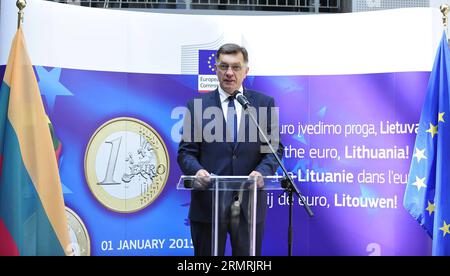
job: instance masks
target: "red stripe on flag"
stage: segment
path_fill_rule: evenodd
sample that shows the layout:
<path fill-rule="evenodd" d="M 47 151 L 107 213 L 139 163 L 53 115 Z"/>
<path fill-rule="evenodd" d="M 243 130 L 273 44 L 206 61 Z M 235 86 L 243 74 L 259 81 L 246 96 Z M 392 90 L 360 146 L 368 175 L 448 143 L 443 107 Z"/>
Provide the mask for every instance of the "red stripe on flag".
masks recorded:
<path fill-rule="evenodd" d="M 63 144 L 59 143 L 58 147 L 55 152 L 57 160 L 58 161 L 59 161 L 62 150 L 62 145 Z M 1 162 L 1 159 L 0 161 Z M 1 166 L 1 163 L 0 164 Z"/>
<path fill-rule="evenodd" d="M 13 238 L 10 234 L 3 221 L 3 220 L 0 219 L 0 256 L 19 256 L 19 251 L 15 243 Z"/>

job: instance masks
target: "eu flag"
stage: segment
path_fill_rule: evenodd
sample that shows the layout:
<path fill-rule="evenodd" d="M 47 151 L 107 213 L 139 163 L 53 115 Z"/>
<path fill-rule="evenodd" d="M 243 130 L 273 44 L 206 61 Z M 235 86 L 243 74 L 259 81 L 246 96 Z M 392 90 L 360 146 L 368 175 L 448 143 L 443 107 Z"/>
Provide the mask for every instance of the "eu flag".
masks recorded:
<path fill-rule="evenodd" d="M 215 58 L 216 50 L 199 50 L 199 74 L 204 75 L 214 75 L 216 74 L 214 64 L 215 66 Z"/>
<path fill-rule="evenodd" d="M 432 254 L 436 256 L 443 255 L 450 256 L 450 136 L 450 97 L 449 84 L 450 54 L 446 34 L 444 33 L 441 40 L 429 81 L 425 101 L 423 106 L 410 169 L 408 183 L 406 189 L 403 204 L 407 211 L 413 216 L 432 238 Z"/>

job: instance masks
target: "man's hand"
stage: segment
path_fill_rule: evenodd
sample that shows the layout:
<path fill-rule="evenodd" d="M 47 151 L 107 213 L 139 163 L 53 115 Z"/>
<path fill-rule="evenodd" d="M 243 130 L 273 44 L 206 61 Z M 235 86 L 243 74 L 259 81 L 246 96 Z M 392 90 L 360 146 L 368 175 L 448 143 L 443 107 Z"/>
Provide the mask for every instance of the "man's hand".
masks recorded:
<path fill-rule="evenodd" d="M 210 176 L 209 172 L 203 169 L 201 169 L 197 171 L 195 175 L 197 179 L 198 180 L 194 182 L 194 188 L 197 189 L 203 189 L 207 187 L 210 183 Z"/>
<path fill-rule="evenodd" d="M 264 183 L 262 174 L 260 172 L 256 171 L 252 171 L 249 176 L 250 177 L 255 177 L 257 180 L 257 187 L 260 188 L 264 187 Z"/>

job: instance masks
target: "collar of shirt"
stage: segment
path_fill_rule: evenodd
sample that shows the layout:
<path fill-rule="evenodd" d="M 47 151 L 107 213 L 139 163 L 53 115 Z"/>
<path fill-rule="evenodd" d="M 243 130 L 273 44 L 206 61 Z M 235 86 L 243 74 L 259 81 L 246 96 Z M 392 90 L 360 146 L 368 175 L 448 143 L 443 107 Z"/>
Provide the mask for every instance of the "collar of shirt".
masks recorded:
<path fill-rule="evenodd" d="M 222 104 L 225 102 L 227 102 L 228 98 L 231 95 L 226 92 L 219 86 L 218 89 L 220 97 L 220 100 Z M 237 90 L 242 93 L 243 93 L 243 87 L 242 86 Z"/>

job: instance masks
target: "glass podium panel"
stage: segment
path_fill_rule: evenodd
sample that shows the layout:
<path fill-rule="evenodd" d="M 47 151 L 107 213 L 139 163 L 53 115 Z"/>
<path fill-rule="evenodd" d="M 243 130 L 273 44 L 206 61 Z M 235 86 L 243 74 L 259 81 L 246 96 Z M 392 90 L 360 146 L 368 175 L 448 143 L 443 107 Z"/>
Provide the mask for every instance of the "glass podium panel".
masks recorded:
<path fill-rule="evenodd" d="M 207 212 L 211 212 L 211 222 L 212 234 L 211 232 L 212 250 L 211 255 L 216 257 L 219 253 L 220 239 L 226 236 L 226 232 L 229 231 L 235 241 L 239 241 L 241 246 L 245 248 L 243 254 L 249 256 L 255 256 L 256 250 L 256 225 L 263 209 L 261 208 L 266 208 L 266 190 L 281 190 L 281 177 L 274 176 L 264 177 L 234 176 L 220 176 L 212 175 L 208 177 L 181 176 L 176 189 L 183 190 L 190 190 L 196 193 L 202 193 L 201 196 L 210 197 L 210 206 L 205 206 Z"/>

